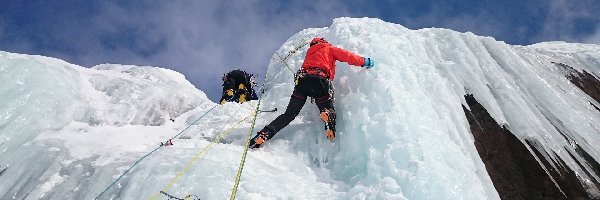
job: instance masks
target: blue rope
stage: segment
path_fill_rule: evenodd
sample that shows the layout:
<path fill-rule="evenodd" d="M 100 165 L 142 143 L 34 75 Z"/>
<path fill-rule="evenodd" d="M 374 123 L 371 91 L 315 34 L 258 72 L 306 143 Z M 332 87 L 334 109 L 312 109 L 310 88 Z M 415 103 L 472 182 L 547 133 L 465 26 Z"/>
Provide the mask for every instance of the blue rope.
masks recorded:
<path fill-rule="evenodd" d="M 107 191 L 116 183 L 130 171 L 134 167 L 144 159 L 150 155 L 155 152 L 163 146 L 160 146 L 153 150 L 149 153 L 145 155 L 134 163 L 133 165 L 122 174 L 113 182 L 101 193 L 95 198 L 94 199 L 96 200 L 101 196 Z M 180 135 L 205 116 L 211 111 L 219 105 L 217 104 L 207 111 L 205 113 L 192 123 L 179 133 L 170 139 L 173 139 Z"/>
<path fill-rule="evenodd" d="M 94 199 L 98 199 L 101 196 L 117 182 L 123 177 L 135 166 L 145 158 L 156 151 L 162 147 L 163 146 L 159 146 L 159 147 L 155 149 L 141 158 L 137 161 L 128 169 L 112 183 L 101 193 Z"/>
<path fill-rule="evenodd" d="M 200 117 L 192 123 L 179 133 L 170 139 L 173 139 L 180 135 L 201 119 L 212 110 L 218 106 L 218 104 L 214 106 L 206 112 Z"/>

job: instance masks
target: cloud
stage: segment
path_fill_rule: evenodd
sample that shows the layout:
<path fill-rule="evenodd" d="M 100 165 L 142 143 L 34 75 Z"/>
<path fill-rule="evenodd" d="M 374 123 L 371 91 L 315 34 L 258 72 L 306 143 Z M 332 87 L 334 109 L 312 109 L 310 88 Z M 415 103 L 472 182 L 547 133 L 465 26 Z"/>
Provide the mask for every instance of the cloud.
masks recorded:
<path fill-rule="evenodd" d="M 578 1 L 556 0 L 548 0 L 547 16 L 544 22 L 543 33 L 538 36 L 537 39 L 542 41 L 551 40 L 559 40 L 571 42 L 584 42 L 589 40 L 598 34 L 598 27 L 600 27 L 600 17 L 597 13 L 600 8 L 600 4 L 594 1 Z"/>
<path fill-rule="evenodd" d="M 278 1 L 256 0 L 237 1 L 225 0 L 209 0 L 205 1 L 164 1 L 146 2 L 110 1 L 73 2 L 67 5 L 37 0 L 33 7 L 24 9 L 22 5 L 7 4 L 3 9 L 10 10 L 19 18 L 25 16 L 28 20 L 19 19 L 11 21 L 4 17 L 0 18 L 0 37 L 11 34 L 12 44 L 3 43 L 3 48 L 13 49 L 25 53 L 41 54 L 61 58 L 73 63 L 89 67 L 98 64 L 113 63 L 158 66 L 172 69 L 182 73 L 193 83 L 215 101 L 220 95 L 220 78 L 223 73 L 238 68 L 263 76 L 272 55 L 289 37 L 305 28 L 330 26 L 333 18 L 346 16 L 355 17 L 376 17 L 411 28 L 440 27 L 489 36 L 515 44 L 520 44 L 552 40 L 562 40 L 574 42 L 597 42 L 600 19 L 594 12 L 600 9 L 600 4 L 584 3 L 592 1 L 575 1 L 557 0 L 515 3 L 498 1 L 490 4 L 480 2 L 458 3 L 451 1 L 383 2 L 303 1 Z"/>
<path fill-rule="evenodd" d="M 342 4 L 326 1 L 315 3 L 301 1 L 279 2 L 253 0 L 251 1 L 197 1 L 190 2 L 176 1 L 160 1 L 151 3 L 133 4 L 105 1 L 99 7 L 98 13 L 90 20 L 90 26 L 83 31 L 76 47 L 77 61 L 89 66 L 108 62 L 113 63 L 160 66 L 173 69 L 184 74 L 189 80 L 215 100 L 220 97 L 220 76 L 230 70 L 239 68 L 262 76 L 273 54 L 285 40 L 297 32 L 305 28 L 329 26 L 334 18 L 348 15 L 348 9 Z"/>
<path fill-rule="evenodd" d="M 19 1 L 7 2 L 0 9 L 0 40 L 3 50 L 32 54 L 39 54 L 60 58 L 72 63 L 88 67 L 106 63 L 144 65 L 155 66 L 173 69 L 183 74 L 195 85 L 206 93 L 214 101 L 220 97 L 220 79 L 222 74 L 230 70 L 238 68 L 263 76 L 273 54 L 289 37 L 305 28 L 324 27 L 331 24 L 333 18 L 351 15 L 349 9 L 345 4 L 331 1 L 310 2 L 306 1 L 279 1 L 257 0 L 238 1 L 224 0 L 208 0 L 206 1 L 156 1 L 150 2 L 106 1 L 76 2 L 62 3 L 39 1 L 24 3 Z"/>

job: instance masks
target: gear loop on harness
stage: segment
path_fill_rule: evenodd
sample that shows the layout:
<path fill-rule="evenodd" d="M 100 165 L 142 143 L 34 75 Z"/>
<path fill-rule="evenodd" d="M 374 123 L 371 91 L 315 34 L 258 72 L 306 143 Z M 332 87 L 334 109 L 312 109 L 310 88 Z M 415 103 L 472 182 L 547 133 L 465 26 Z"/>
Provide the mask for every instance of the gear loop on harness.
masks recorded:
<path fill-rule="evenodd" d="M 319 79 L 320 83 L 321 86 L 323 90 L 327 91 L 327 95 L 324 96 L 320 98 L 316 98 L 312 97 L 310 102 L 317 102 L 315 103 L 325 102 L 330 100 L 334 100 L 334 90 L 332 81 L 329 78 L 328 80 L 329 74 L 320 67 L 310 67 L 308 68 L 300 69 L 296 72 L 295 77 L 295 85 L 297 86 L 303 78 L 308 77 L 314 77 Z"/>

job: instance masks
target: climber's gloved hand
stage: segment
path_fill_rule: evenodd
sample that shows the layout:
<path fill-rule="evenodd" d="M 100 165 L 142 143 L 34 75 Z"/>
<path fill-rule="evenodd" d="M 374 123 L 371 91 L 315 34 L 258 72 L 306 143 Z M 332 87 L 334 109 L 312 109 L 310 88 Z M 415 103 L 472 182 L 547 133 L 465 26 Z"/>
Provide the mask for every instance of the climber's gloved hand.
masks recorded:
<path fill-rule="evenodd" d="M 370 58 L 364 57 L 364 65 L 361 67 L 366 67 L 368 69 L 374 67 L 374 60 Z"/>

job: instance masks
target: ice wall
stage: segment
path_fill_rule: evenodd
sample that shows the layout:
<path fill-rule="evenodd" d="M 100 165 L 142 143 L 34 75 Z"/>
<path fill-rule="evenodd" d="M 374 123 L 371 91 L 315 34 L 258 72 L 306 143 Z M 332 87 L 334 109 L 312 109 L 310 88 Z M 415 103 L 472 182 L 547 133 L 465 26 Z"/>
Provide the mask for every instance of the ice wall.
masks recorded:
<path fill-rule="evenodd" d="M 340 133 L 334 148 L 324 148 L 323 144 L 306 143 L 299 134 L 309 137 L 308 141 L 322 141 L 319 127 L 308 131 L 290 129 L 279 137 L 290 139 L 297 148 L 309 153 L 314 165 L 330 168 L 334 178 L 344 181 L 351 196 L 382 197 L 397 195 L 411 199 L 464 198 L 491 199 L 497 196 L 474 147 L 473 140 L 460 105 L 466 105 L 463 95 L 472 94 L 491 114 L 498 123 L 513 132 L 525 145 L 528 140 L 539 151 L 553 164 L 559 159 L 566 162 L 567 167 L 575 171 L 592 194 L 598 191 L 590 180 L 599 179 L 590 166 L 576 150 L 577 144 L 598 161 L 598 146 L 600 115 L 591 104 L 598 106 L 596 102 L 568 81 L 552 62 L 565 63 L 599 76 L 600 47 L 595 45 L 556 43 L 546 43 L 523 47 L 508 45 L 490 38 L 443 29 L 410 30 L 398 25 L 372 19 L 336 19 L 331 27 L 306 30 L 295 35 L 279 50 L 283 56 L 302 41 L 316 36 L 325 38 L 335 45 L 375 59 L 378 66 L 370 71 L 338 63 L 336 86 L 336 110 L 341 120 L 337 127 Z M 292 86 L 292 73 L 276 58 L 270 66 L 266 90 L 270 92 L 265 99 L 267 106 L 286 105 Z M 316 108 L 308 106 L 301 112 L 306 120 L 297 120 L 300 124 L 308 121 L 318 123 Z M 288 65 L 297 67 L 301 64 L 303 55 L 293 55 Z"/>
<path fill-rule="evenodd" d="M 325 141 L 315 105 L 306 106 L 302 112 L 303 119 L 297 123 L 313 122 L 313 126 L 306 130 L 283 131 L 278 137 L 290 139 L 295 147 L 309 154 L 314 165 L 330 169 L 332 179 L 344 182 L 345 198 L 359 197 L 383 199 L 390 198 L 427 199 L 498 199 L 497 194 L 476 151 L 461 107 L 462 95 L 457 94 L 451 83 L 438 68 L 438 61 L 431 58 L 428 52 L 429 45 L 443 45 L 428 39 L 428 34 L 456 34 L 448 30 L 412 31 L 401 26 L 370 19 L 336 19 L 330 28 L 306 30 L 294 36 L 280 51 L 286 52 L 301 41 L 317 36 L 326 38 L 332 44 L 375 59 L 377 66 L 370 71 L 338 62 L 335 84 L 336 109 L 339 121 L 337 142 L 332 145 Z M 286 105 L 293 85 L 293 74 L 283 68 L 283 64 L 275 60 L 270 67 L 266 88 L 268 92 L 265 101 L 266 107 Z M 292 57 L 288 63 L 293 66 L 299 66 L 303 58 L 301 54 Z"/>
<path fill-rule="evenodd" d="M 577 146 L 598 160 L 598 147 L 600 114 L 592 105 L 600 106 L 568 81 L 551 62 L 560 62 L 599 77 L 600 47 L 596 45 L 572 44 L 554 42 L 525 46 L 512 46 L 488 37 L 438 28 L 413 30 L 376 19 L 339 18 L 330 27 L 304 30 L 293 36 L 275 53 L 267 71 L 261 110 L 278 108 L 279 112 L 258 114 L 255 132 L 284 111 L 292 91 L 294 73 L 301 64 L 307 47 L 295 48 L 315 37 L 324 37 L 332 44 L 375 59 L 376 67 L 368 70 L 338 62 L 335 82 L 335 105 L 338 116 L 337 138 L 333 144 L 326 139 L 316 106 L 308 101 L 298 117 L 260 149 L 249 151 L 237 193 L 238 199 L 499 199 L 475 147 L 461 104 L 466 105 L 463 95 L 472 93 L 497 122 L 544 154 L 541 159 L 565 161 L 567 167 L 575 171 L 591 192 L 598 191 L 590 183 L 599 179 L 588 164 L 575 150 Z M 0 177 L 0 199 L 94 199 L 136 161 L 163 141 L 186 129 L 182 136 L 174 140 L 175 145 L 160 149 L 140 163 L 99 199 L 167 199 L 157 192 L 163 190 L 179 197 L 192 193 L 203 199 L 229 198 L 247 135 L 250 131 L 252 110 L 258 101 L 241 104 L 230 103 L 217 107 L 197 123 L 191 124 L 215 105 L 178 73 L 160 68 L 113 65 L 103 65 L 87 69 L 49 58 L 0 52 L 0 165 L 10 165 Z M 225 133 L 225 137 L 210 146 L 214 138 Z"/>
<path fill-rule="evenodd" d="M 122 137 L 128 133 L 118 129 L 126 125 L 151 126 L 165 125 L 167 121 L 203 104 L 212 104 L 203 92 L 199 91 L 180 74 L 171 70 L 159 68 L 117 65 L 102 65 L 89 69 L 51 58 L 0 52 L 0 121 L 0 165 L 9 167 L 0 177 L 0 199 L 36 199 L 41 198 L 78 199 L 71 194 L 74 186 L 78 190 L 83 190 L 93 184 L 93 179 L 102 163 L 96 163 L 98 156 L 110 152 L 116 141 L 128 142 L 137 138 Z M 84 146 L 106 150 L 101 153 L 76 149 Z M 88 131 L 92 127 L 102 127 L 92 131 Z M 80 151 L 69 151 L 70 147 Z M 107 158 L 105 162 L 115 159 Z M 62 186 L 55 189 L 55 185 Z M 107 136 L 115 138 L 111 140 Z"/>

